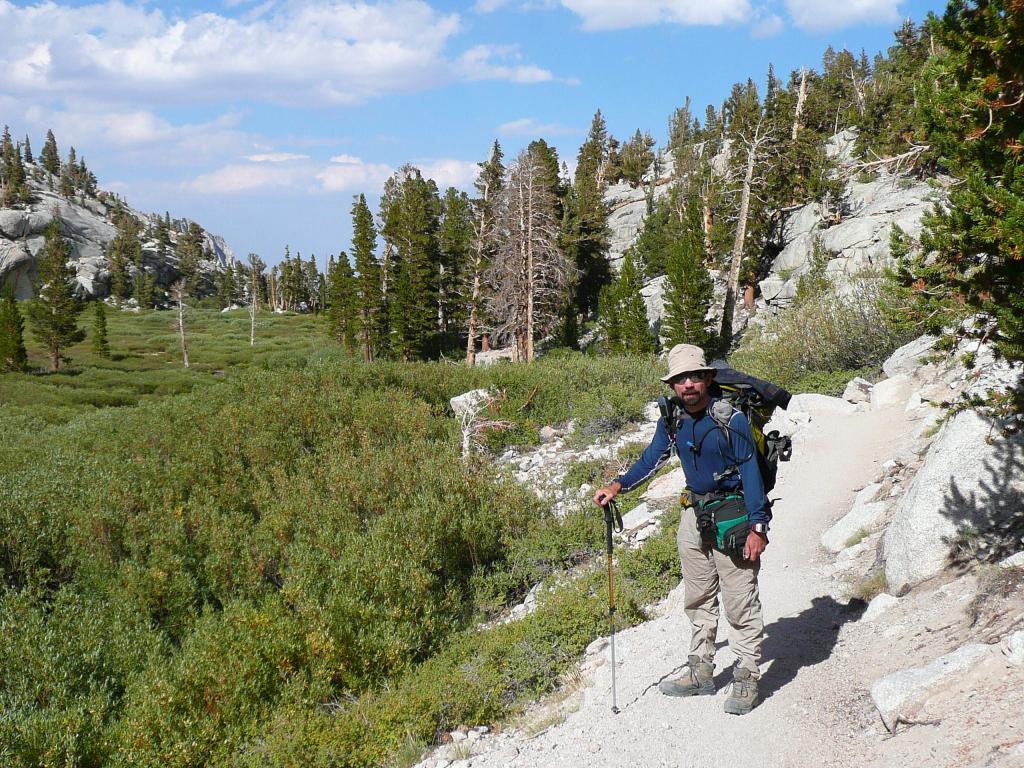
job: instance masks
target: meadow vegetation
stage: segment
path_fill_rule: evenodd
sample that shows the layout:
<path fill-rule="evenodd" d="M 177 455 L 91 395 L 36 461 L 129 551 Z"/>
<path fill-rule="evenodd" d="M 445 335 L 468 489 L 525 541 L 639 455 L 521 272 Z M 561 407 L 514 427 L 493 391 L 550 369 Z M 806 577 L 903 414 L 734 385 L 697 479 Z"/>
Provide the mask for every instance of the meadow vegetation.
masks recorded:
<path fill-rule="evenodd" d="M 587 564 L 602 551 L 602 516 L 581 511 L 556 520 L 531 493 L 497 472 L 487 456 L 463 461 L 448 398 L 477 386 L 501 393 L 494 408 L 514 428 L 489 436 L 491 449 L 534 442 L 539 425 L 575 420 L 581 429 L 605 430 L 608 418 L 635 418 L 657 390 L 655 359 L 560 356 L 533 365 L 471 369 L 439 363 L 361 363 L 334 350 L 305 317 L 270 317 L 264 339 L 252 350 L 229 316 L 197 313 L 189 372 L 161 360 L 174 357 L 174 336 L 160 327 L 166 315 L 109 315 L 110 362 L 90 359 L 86 348 L 70 350 L 74 363 L 64 375 L 5 374 L 0 476 L 0 668 L 0 764 L 15 766 L 381 765 L 461 723 L 493 722 L 553 686 L 588 643 L 607 630 L 602 571 Z M 640 620 L 642 607 L 675 583 L 672 537 L 666 529 L 666 545 L 622 556 L 622 620 Z M 533 584 L 568 568 L 580 574 L 543 598 L 539 611 L 520 622 L 479 629 L 519 600 Z"/>

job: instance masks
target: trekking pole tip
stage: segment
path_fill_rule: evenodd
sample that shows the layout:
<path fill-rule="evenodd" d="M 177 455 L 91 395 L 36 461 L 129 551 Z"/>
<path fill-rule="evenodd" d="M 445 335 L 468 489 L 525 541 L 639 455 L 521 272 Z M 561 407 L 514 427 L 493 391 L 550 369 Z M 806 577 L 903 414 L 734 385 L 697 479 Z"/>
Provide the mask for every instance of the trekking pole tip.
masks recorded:
<path fill-rule="evenodd" d="M 620 714 L 620 709 L 616 706 L 612 706 L 611 709 L 612 713 L 616 715 Z"/>

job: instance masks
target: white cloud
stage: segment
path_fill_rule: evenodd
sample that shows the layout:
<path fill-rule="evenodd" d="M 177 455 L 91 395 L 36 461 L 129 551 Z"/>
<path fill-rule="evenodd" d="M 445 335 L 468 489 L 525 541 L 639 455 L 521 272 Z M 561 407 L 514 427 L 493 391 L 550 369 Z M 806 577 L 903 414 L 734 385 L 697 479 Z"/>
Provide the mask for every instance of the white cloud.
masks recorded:
<path fill-rule="evenodd" d="M 496 130 L 502 135 L 535 137 L 565 135 L 577 135 L 579 130 L 556 123 L 543 123 L 531 117 L 526 117 L 500 124 Z"/>
<path fill-rule="evenodd" d="M 751 36 L 756 39 L 763 39 L 776 36 L 782 32 L 785 26 L 783 20 L 777 15 L 773 14 L 755 22 L 751 28 Z"/>
<path fill-rule="evenodd" d="M 251 162 L 264 163 L 281 163 L 302 160 L 308 160 L 310 156 L 303 154 L 299 154 L 284 152 L 270 152 L 258 154 L 248 155 L 245 159 Z"/>
<path fill-rule="evenodd" d="M 481 170 L 476 162 L 447 158 L 413 163 L 421 172 L 423 176 L 434 180 L 442 194 L 447 187 L 453 187 L 469 191 Z"/>
<path fill-rule="evenodd" d="M 305 105 L 345 105 L 384 94 L 432 88 L 455 78 L 508 80 L 532 84 L 553 78 L 546 70 L 521 62 L 508 64 L 506 48 L 475 48 L 453 58 L 446 51 L 461 28 L 459 14 L 439 12 L 422 0 L 390 0 L 373 5 L 361 0 L 303 0 L 261 4 L 239 17 L 203 11 L 173 19 L 151 5 L 127 5 L 117 0 L 74 6 L 45 2 L 24 6 L 0 0 L 0 71 L 5 73 L 4 90 L 30 100 L 52 97 L 155 104 L 168 102 L 187 103 L 225 99 Z"/>
<path fill-rule="evenodd" d="M 318 171 L 315 176 L 320 182 L 324 191 L 337 192 L 348 190 L 368 192 L 377 190 L 393 172 L 392 168 L 385 164 L 368 164 L 359 158 L 347 155 L 341 155 L 331 158 L 330 164 Z"/>
<path fill-rule="evenodd" d="M 484 14 L 491 13 L 509 4 L 512 0 L 477 0 L 473 7 L 473 11 Z"/>
<path fill-rule="evenodd" d="M 195 193 L 215 195 L 228 195 L 293 187 L 299 182 L 309 178 L 308 171 L 292 167 L 260 164 L 230 164 L 211 173 L 201 175 L 186 185 L 188 190 Z"/>
<path fill-rule="evenodd" d="M 34 135 L 41 135 L 51 128 L 58 140 L 60 152 L 66 152 L 70 145 L 94 159 L 98 156 L 115 157 L 121 162 L 137 165 L 164 165 L 177 167 L 221 162 L 225 156 L 234 156 L 247 151 L 264 151 L 268 149 L 261 138 L 240 129 L 241 114 L 229 112 L 202 123 L 174 124 L 146 110 L 126 110 L 101 103 L 75 104 L 69 109 L 54 109 L 33 105 L 20 110 L 20 119 Z M 19 114 L 13 99 L 7 99 L 6 114 Z"/>
<path fill-rule="evenodd" d="M 748 0 L 636 0 L 630 3 L 619 0 L 561 0 L 562 5 L 583 19 L 583 29 L 591 31 L 620 29 L 666 23 L 674 23 L 684 25 L 707 25 L 714 26 L 742 22 L 750 18 L 751 8 Z"/>
<path fill-rule="evenodd" d="M 555 78 L 550 71 L 533 65 L 526 65 L 515 63 L 522 58 L 517 46 L 478 45 L 466 51 L 457 62 L 456 69 L 465 80 L 506 80 L 522 84 L 531 84 L 550 81 Z"/>
<path fill-rule="evenodd" d="M 859 24 L 897 24 L 902 17 L 898 7 L 900 4 L 899 0 L 786 0 L 786 7 L 796 26 L 809 31 L 822 32 Z"/>

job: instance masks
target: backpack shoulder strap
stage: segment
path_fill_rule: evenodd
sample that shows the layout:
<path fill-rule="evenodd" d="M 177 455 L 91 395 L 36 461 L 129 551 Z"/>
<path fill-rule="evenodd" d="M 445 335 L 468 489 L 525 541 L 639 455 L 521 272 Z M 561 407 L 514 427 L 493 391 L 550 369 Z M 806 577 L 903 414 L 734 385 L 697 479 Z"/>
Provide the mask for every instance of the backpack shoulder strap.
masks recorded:
<path fill-rule="evenodd" d="M 660 396 L 657 401 L 658 406 L 668 434 L 671 445 L 675 446 L 676 440 L 678 405 L 676 399 L 665 396 Z"/>

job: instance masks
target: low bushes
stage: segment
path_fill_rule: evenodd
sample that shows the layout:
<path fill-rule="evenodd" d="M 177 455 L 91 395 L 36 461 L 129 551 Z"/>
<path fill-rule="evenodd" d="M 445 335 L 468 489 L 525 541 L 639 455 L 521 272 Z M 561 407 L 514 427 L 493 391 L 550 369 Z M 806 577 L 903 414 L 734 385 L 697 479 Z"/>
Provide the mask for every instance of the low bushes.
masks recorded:
<path fill-rule="evenodd" d="M 531 493 L 498 475 L 487 461 L 461 461 L 457 428 L 447 411 L 450 396 L 481 385 L 505 392 L 498 415 L 515 423 L 522 441 L 536 440 L 536 425 L 573 419 L 586 423 L 617 407 L 639 413 L 655 380 L 653 360 L 575 358 L 544 364 L 469 371 L 450 365 L 361 364 L 338 354 L 294 366 L 234 375 L 217 385 L 129 408 L 81 414 L 61 425 L 25 414 L 9 418 L 0 443 L 0 679 L 0 762 L 6 765 L 147 765 L 178 766 L 295 764 L 379 764 L 396 750 L 464 721 L 488 721 L 556 684 L 562 671 L 603 628 L 605 606 L 599 572 L 556 591 L 529 620 L 482 633 L 471 628 L 517 601 L 532 584 L 560 570 L 579 566 L 601 550 L 601 516 L 575 513 L 563 521 L 552 519 Z M 670 567 L 640 560 L 632 567 L 620 609 L 627 620 L 670 578 Z"/>
<path fill-rule="evenodd" d="M 886 288 L 881 278 L 866 276 L 854 280 L 846 288 L 838 289 L 823 277 L 823 272 L 810 274 L 803 284 L 794 305 L 767 322 L 764 327 L 749 330 L 740 346 L 730 358 L 731 366 L 769 380 L 794 392 L 811 391 L 834 395 L 841 394 L 844 386 L 854 376 L 876 373 L 881 363 L 897 348 L 911 339 L 913 333 L 890 322 L 882 309 Z"/>

